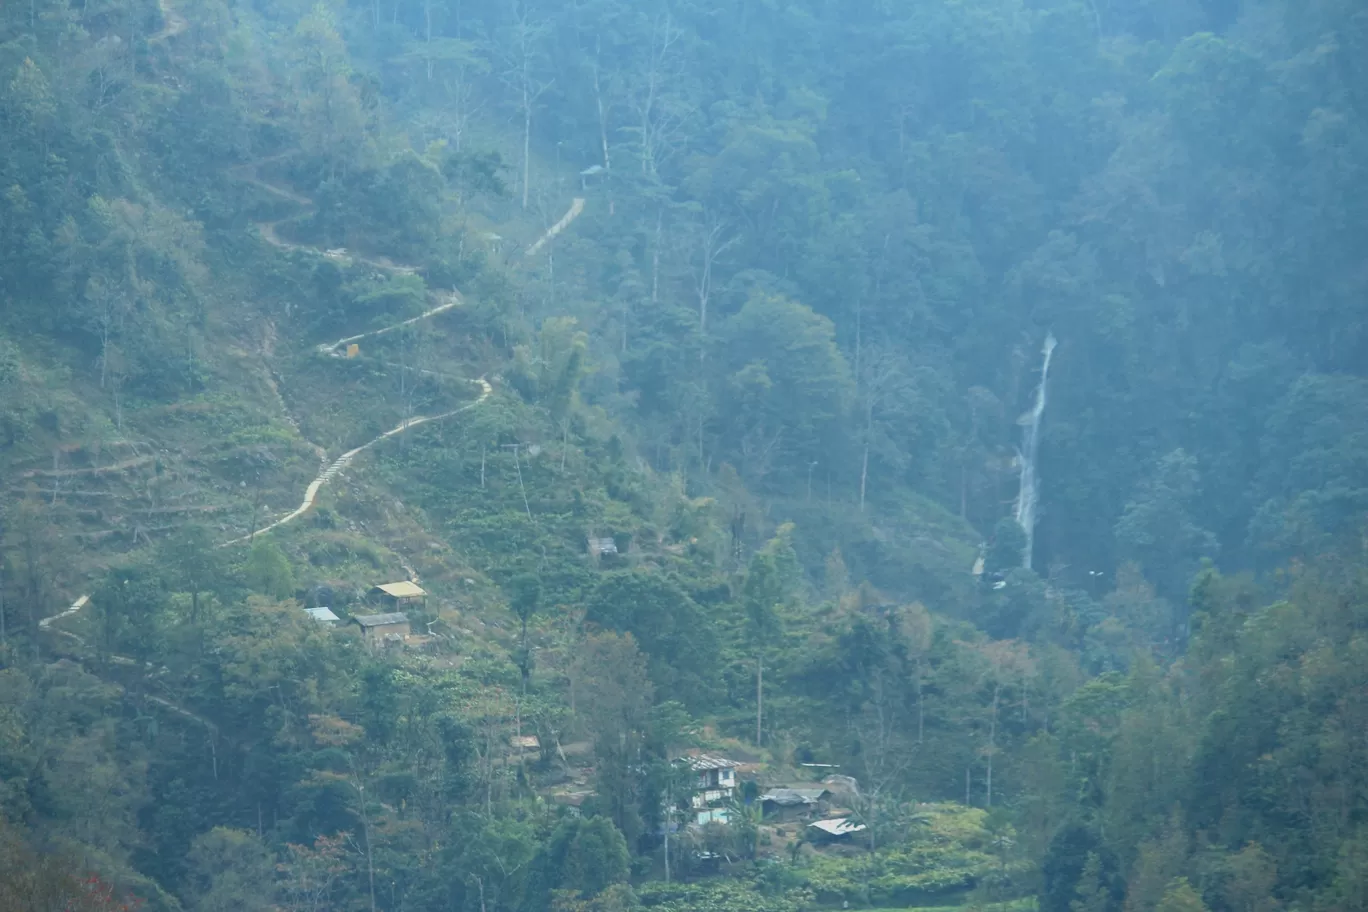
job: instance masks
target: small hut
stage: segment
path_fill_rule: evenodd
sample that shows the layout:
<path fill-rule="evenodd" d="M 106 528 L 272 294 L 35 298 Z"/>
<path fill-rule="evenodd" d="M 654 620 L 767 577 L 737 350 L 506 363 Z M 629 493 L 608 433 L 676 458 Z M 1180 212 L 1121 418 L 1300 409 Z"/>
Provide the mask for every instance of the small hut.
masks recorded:
<path fill-rule="evenodd" d="M 596 183 L 601 176 L 606 174 L 606 170 L 604 166 L 597 164 L 587 167 L 580 171 L 582 190 L 586 190 L 591 181 Z"/>
<path fill-rule="evenodd" d="M 539 738 L 535 735 L 517 735 L 509 737 L 509 745 L 519 754 L 537 752 L 541 750 L 541 744 Z"/>
<path fill-rule="evenodd" d="M 427 593 L 415 583 L 406 580 L 392 583 L 379 584 L 371 589 L 369 595 L 372 600 L 382 605 L 390 611 L 397 611 L 406 606 L 420 604 L 425 601 Z"/>
<path fill-rule="evenodd" d="M 841 817 L 816 821 L 808 825 L 808 831 L 814 842 L 839 842 L 849 840 L 853 835 L 866 830 L 866 825 L 852 821 L 848 818 Z"/>
<path fill-rule="evenodd" d="M 401 642 L 411 634 L 410 621 L 406 613 L 397 612 L 384 614 L 355 616 L 351 620 L 361 628 L 364 641 L 369 646 L 378 646 L 390 642 Z"/>
<path fill-rule="evenodd" d="M 326 626 L 331 626 L 335 625 L 339 618 L 330 608 L 323 606 L 308 608 L 304 609 L 305 613 L 314 620 Z"/>
<path fill-rule="evenodd" d="M 808 818 L 819 811 L 830 797 L 830 792 L 824 788 L 771 788 L 760 797 L 765 820 L 790 821 Z"/>

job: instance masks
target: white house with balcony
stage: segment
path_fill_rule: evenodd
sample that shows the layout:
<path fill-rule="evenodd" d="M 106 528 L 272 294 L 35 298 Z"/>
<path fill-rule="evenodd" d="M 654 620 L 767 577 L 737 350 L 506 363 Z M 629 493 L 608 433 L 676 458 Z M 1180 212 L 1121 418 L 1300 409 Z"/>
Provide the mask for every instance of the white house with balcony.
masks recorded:
<path fill-rule="evenodd" d="M 703 754 L 683 759 L 694 774 L 693 792 L 690 798 L 690 805 L 694 813 L 694 822 L 699 825 L 711 822 L 727 822 L 727 806 L 731 801 L 737 789 L 736 763 L 720 756 Z"/>

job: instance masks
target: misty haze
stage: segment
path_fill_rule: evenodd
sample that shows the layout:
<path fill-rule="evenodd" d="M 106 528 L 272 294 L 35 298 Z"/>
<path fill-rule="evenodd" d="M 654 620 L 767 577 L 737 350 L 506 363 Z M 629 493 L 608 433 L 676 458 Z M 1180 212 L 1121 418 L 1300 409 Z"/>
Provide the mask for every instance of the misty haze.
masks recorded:
<path fill-rule="evenodd" d="M 0 912 L 1368 912 L 1368 7 L 1363 0 L 9 0 L 0 4 Z"/>

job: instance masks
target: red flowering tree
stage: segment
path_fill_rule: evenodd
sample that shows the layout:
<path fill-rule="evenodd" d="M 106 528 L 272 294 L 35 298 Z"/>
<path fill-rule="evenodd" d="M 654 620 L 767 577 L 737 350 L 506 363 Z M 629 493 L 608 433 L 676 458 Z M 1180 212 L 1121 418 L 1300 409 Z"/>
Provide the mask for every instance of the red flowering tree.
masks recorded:
<path fill-rule="evenodd" d="M 91 874 L 74 885 L 62 908 L 64 912 L 135 912 L 144 905 L 144 900 L 129 893 L 119 894 L 115 887 L 105 882 L 97 875 Z"/>

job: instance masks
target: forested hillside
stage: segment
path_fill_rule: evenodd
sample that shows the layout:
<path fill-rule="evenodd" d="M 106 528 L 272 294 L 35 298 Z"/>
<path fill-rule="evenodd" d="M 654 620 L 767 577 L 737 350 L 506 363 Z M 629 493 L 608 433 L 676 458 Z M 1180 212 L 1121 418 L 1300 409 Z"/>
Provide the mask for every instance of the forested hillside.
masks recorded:
<path fill-rule="evenodd" d="M 1067 912 L 1355 912 L 1368 907 L 1368 11 L 1359 0 L 639 0 L 19 0 L 0 9 L 0 909 L 791 912 L 962 907 Z"/>

